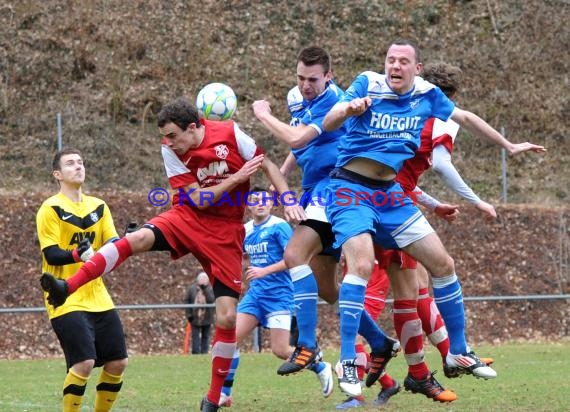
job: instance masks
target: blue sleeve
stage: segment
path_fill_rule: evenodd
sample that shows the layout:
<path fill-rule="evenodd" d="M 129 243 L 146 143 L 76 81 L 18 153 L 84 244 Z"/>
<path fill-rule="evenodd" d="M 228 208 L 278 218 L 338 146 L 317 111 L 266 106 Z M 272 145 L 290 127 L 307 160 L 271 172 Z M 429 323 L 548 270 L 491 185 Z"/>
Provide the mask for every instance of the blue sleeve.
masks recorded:
<path fill-rule="evenodd" d="M 456 105 L 443 93 L 439 87 L 435 87 L 432 94 L 433 96 L 432 116 L 441 119 L 439 120 L 447 121 L 451 115 Z"/>
<path fill-rule="evenodd" d="M 284 251 L 286 247 L 291 237 L 292 237 L 293 231 L 291 227 L 288 223 L 282 223 L 277 226 L 277 229 L 275 233 L 276 239 Z"/>
<path fill-rule="evenodd" d="M 349 102 L 356 98 L 366 97 L 368 94 L 368 78 L 364 73 L 358 75 L 346 91 L 343 97 L 338 101 L 343 102 Z"/>

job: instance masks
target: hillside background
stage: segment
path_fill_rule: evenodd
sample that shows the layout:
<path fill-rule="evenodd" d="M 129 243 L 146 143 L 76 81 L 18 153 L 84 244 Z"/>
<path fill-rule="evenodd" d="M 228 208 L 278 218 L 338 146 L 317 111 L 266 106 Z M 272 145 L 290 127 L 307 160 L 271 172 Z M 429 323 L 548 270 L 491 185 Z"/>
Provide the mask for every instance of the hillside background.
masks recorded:
<path fill-rule="evenodd" d="M 0 3 L 0 249 L 0 308 L 43 305 L 38 283 L 40 264 L 34 217 L 40 202 L 57 189 L 49 175 L 51 160 L 56 149 L 56 113 L 62 114 L 64 144 L 81 148 L 87 161 L 87 192 L 108 199 L 119 231 L 132 219 L 140 223 L 161 210 L 150 206 L 145 196 L 152 187 L 166 186 L 155 117 L 164 103 L 183 94 L 193 100 L 201 86 L 214 81 L 226 82 L 235 90 L 239 100 L 235 118 L 279 164 L 288 152 L 257 123 L 249 107 L 256 98 L 271 100 L 276 116 L 287 120 L 285 95 L 295 84 L 296 55 L 303 46 L 315 44 L 330 48 L 337 82 L 345 88 L 361 70 L 383 70 L 383 58 L 390 41 L 399 36 L 419 42 L 426 63 L 443 60 L 462 67 L 466 83 L 457 104 L 480 115 L 496 128 L 504 127 L 510 140 L 544 144 L 549 150 L 546 155 L 528 154 L 508 159 L 509 204 L 498 206 L 499 220 L 487 223 L 471 208 L 465 206 L 458 222 L 451 227 L 430 218 L 456 261 L 466 296 L 570 293 L 570 245 L 568 223 L 570 188 L 569 87 L 570 37 L 568 1 L 463 0 L 431 1 L 211 1 L 101 0 L 97 1 L 11 0 Z M 568 301 L 469 302 L 470 342 L 500 342 L 506 339 L 561 339 L 570 336 L 570 307 Z M 199 266 L 191 256 L 172 263 L 164 252 L 131 259 L 105 279 L 117 304 L 180 303 Z M 181 350 L 185 320 L 181 310 L 157 311 L 122 311 L 130 353 L 176 352 Z M 44 313 L 0 315 L 0 358 L 61 355 L 60 349 Z M 501 191 L 500 150 L 461 131 L 454 156 L 457 167 L 482 198 L 499 205 Z M 321 307 L 321 341 L 324 347 L 337 344 L 337 322 L 333 308 Z M 437 196 L 456 201 L 430 172 L 421 185 Z"/>
<path fill-rule="evenodd" d="M 570 27 L 567 23 L 570 7 L 568 0 L 542 0 L 350 1 L 331 0 L 301 1 L 227 1 L 88 0 L 80 1 L 30 0 L 3 2 L 0 8 L 0 164 L 3 191 L 36 190 L 51 182 L 48 169 L 56 146 L 56 113 L 62 114 L 64 144 L 81 148 L 88 162 L 88 189 L 135 189 L 143 191 L 165 184 L 155 118 L 164 103 L 183 94 L 193 100 L 200 88 L 213 80 L 228 83 L 239 97 L 239 108 L 235 118 L 279 163 L 285 158 L 287 148 L 270 137 L 253 117 L 250 105 L 254 99 L 269 98 L 278 117 L 287 120 L 285 94 L 295 83 L 296 55 L 301 48 L 315 43 L 331 50 L 336 81 L 345 88 L 359 72 L 371 69 L 381 71 L 387 46 L 396 36 L 411 39 L 419 43 L 426 63 L 443 60 L 462 67 L 466 82 L 457 104 L 478 114 L 499 130 L 502 126 L 512 141 L 533 141 L 550 149 L 546 156 L 529 154 L 508 160 L 510 203 L 564 204 L 568 202 L 570 141 L 569 116 Z M 460 132 L 454 161 L 477 192 L 491 202 L 501 199 L 500 149 Z M 431 174 L 424 186 L 438 196 L 446 193 Z"/>

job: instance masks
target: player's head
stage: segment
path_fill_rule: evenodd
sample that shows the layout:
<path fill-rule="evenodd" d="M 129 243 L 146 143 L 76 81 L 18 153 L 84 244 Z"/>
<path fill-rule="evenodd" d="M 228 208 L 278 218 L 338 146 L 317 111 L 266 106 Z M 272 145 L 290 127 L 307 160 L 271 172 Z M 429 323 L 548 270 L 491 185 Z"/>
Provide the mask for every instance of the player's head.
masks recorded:
<path fill-rule="evenodd" d="M 61 186 L 63 184 L 77 186 L 81 186 L 85 179 L 85 171 L 82 156 L 79 150 L 72 148 L 66 148 L 57 152 L 53 158 L 52 167 L 52 174 Z"/>
<path fill-rule="evenodd" d="M 410 91 L 413 86 L 415 76 L 420 74 L 422 67 L 420 50 L 413 42 L 406 40 L 395 40 L 390 46 L 386 55 L 385 64 L 386 79 L 390 88 L 397 94 L 404 94 Z"/>
<path fill-rule="evenodd" d="M 423 67 L 422 78 L 439 87 L 448 98 L 453 98 L 460 89 L 462 84 L 463 74 L 462 70 L 456 66 L 442 62 L 435 63 L 427 64 Z"/>
<path fill-rule="evenodd" d="M 159 113 L 157 122 L 161 136 L 166 140 L 166 144 L 177 154 L 184 154 L 191 148 L 199 145 L 203 136 L 203 130 L 201 127 L 198 111 L 194 105 L 184 98 L 180 98 L 163 106 Z"/>
<path fill-rule="evenodd" d="M 325 90 L 327 82 L 332 79 L 331 59 L 330 54 L 323 48 L 315 46 L 312 46 L 302 49 L 297 58 L 297 84 L 303 97 L 307 100 L 312 100 L 319 95 Z"/>
<path fill-rule="evenodd" d="M 274 205 L 272 194 L 266 189 L 259 187 L 253 187 L 249 192 L 248 198 L 247 207 L 254 220 L 258 222 L 262 222 L 269 216 Z"/>

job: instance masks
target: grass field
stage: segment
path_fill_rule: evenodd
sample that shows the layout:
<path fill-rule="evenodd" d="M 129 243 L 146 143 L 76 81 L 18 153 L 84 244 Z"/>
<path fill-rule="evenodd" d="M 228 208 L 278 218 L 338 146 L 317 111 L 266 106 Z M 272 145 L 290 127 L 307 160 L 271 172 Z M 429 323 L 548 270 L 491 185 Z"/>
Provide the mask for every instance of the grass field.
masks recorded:
<path fill-rule="evenodd" d="M 567 376 L 570 368 L 570 342 L 538 344 L 507 344 L 499 346 L 482 346 L 477 348 L 479 354 L 494 357 L 498 378 L 491 381 L 477 380 L 471 377 L 449 380 L 443 376 L 438 355 L 428 346 L 427 359 L 431 367 L 441 371 L 436 376 L 445 387 L 454 390 L 459 399 L 451 404 L 438 404 L 420 395 L 402 391 L 392 398 L 386 409 L 396 411 L 434 410 L 439 411 L 558 411 L 569 410 L 570 381 Z M 155 412 L 197 411 L 199 401 L 208 388 L 210 356 L 173 355 L 169 356 L 132 356 L 127 371 L 124 385 L 114 411 Z M 345 399 L 337 387 L 330 398 L 324 399 L 320 394 L 320 385 L 315 375 L 309 371 L 289 377 L 280 377 L 275 372 L 281 361 L 267 353 L 257 354 L 243 354 L 234 389 L 234 406 L 228 411 L 334 411 L 336 404 Z M 65 372 L 63 359 L 0 361 L 0 411 L 61 411 L 61 386 Z M 390 363 L 389 372 L 402 383 L 406 372 L 403 357 L 399 356 Z M 82 411 L 92 411 L 97 370 L 89 382 Z M 364 395 L 372 402 L 379 388 L 364 389 Z M 329 350 L 324 357 L 332 362 L 339 354 Z M 376 410 L 371 406 L 359 410 Z"/>

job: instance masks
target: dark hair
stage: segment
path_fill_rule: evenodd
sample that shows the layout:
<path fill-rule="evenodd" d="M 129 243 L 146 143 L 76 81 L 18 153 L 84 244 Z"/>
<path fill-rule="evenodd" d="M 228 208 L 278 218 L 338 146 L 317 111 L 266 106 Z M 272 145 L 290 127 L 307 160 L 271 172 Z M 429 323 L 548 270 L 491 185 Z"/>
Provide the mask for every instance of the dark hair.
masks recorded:
<path fill-rule="evenodd" d="M 158 115 L 158 122 L 157 120 L 158 127 L 162 127 L 169 123 L 174 123 L 183 130 L 186 130 L 191 123 L 195 123 L 198 128 L 201 127 L 198 111 L 195 106 L 190 103 L 191 102 L 184 98 L 180 98 L 170 102 L 163 106 Z"/>
<path fill-rule="evenodd" d="M 445 95 L 449 97 L 458 92 L 461 86 L 463 78 L 463 72 L 459 67 L 449 64 L 441 62 L 433 63 L 425 65 L 421 75 L 424 79 L 437 86 L 442 90 Z"/>
<path fill-rule="evenodd" d="M 264 192 L 271 193 L 268 189 L 260 186 L 255 186 L 249 190 L 249 194 L 257 193 L 260 192 Z"/>
<path fill-rule="evenodd" d="M 54 156 L 52 163 L 52 171 L 61 171 L 61 166 L 60 162 L 62 157 L 66 155 L 72 154 L 76 154 L 80 156 L 82 159 L 82 155 L 81 153 L 78 149 L 72 148 L 64 148 L 56 153 Z"/>
<path fill-rule="evenodd" d="M 399 38 L 401 39 L 396 39 L 395 41 L 390 44 L 390 48 L 392 45 L 405 46 L 411 46 L 414 50 L 415 57 L 416 61 L 416 63 L 421 63 L 421 53 L 416 43 L 412 41 Z"/>
<path fill-rule="evenodd" d="M 331 71 L 332 61 L 330 54 L 324 49 L 320 47 L 316 46 L 310 46 L 301 50 L 297 58 L 297 62 L 302 62 L 305 66 L 322 65 L 325 73 Z"/>

